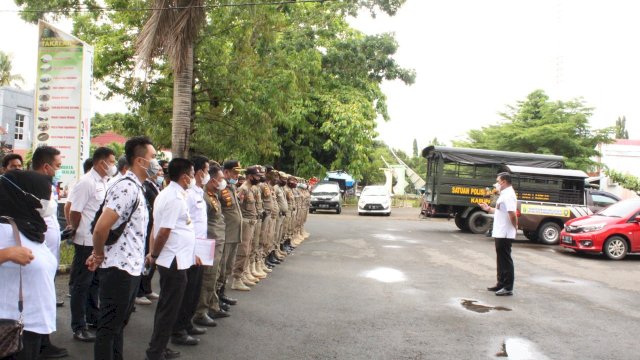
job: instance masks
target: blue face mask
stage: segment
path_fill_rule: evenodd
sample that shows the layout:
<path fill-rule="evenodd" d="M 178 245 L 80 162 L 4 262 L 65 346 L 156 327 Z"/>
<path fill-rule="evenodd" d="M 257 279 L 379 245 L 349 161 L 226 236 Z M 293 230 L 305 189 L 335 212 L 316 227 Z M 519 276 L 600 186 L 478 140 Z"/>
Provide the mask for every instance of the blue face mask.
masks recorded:
<path fill-rule="evenodd" d="M 60 182 L 61 178 L 63 173 L 62 174 L 62 169 L 60 169 L 56 171 L 54 176 L 52 180 L 52 183 L 55 185 Z"/>
<path fill-rule="evenodd" d="M 164 177 L 163 176 L 159 176 L 158 178 L 157 176 L 156 183 L 158 186 L 162 186 L 164 181 Z"/>
<path fill-rule="evenodd" d="M 233 185 L 237 184 L 237 179 L 231 178 L 228 182 Z"/>

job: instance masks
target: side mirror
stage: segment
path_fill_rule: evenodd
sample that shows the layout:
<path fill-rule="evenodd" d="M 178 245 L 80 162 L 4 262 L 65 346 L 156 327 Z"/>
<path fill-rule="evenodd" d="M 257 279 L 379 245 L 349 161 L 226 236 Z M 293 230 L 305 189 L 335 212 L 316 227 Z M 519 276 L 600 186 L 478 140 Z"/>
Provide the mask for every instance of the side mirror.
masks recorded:
<path fill-rule="evenodd" d="M 634 217 L 634 221 L 638 223 L 640 223 L 640 215 L 638 215 Z"/>

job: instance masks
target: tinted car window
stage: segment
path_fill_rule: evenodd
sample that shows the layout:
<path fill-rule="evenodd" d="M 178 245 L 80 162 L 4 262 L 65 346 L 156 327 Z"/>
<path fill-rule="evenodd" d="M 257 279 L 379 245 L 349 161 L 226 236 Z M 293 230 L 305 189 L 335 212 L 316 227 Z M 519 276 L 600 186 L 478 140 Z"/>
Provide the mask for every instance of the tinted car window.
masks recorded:
<path fill-rule="evenodd" d="M 615 203 L 619 201 L 618 200 L 607 196 L 606 195 L 592 194 L 592 198 L 594 205 L 601 207 L 606 207 Z"/>

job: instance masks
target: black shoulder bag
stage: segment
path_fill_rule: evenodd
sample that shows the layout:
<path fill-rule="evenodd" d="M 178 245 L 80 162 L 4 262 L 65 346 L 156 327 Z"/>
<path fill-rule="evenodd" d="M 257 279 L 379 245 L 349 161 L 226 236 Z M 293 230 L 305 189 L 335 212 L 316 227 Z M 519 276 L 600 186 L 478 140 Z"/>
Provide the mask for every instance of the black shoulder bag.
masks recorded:
<path fill-rule="evenodd" d="M 111 245 L 115 244 L 122 235 L 126 227 L 130 221 L 133 214 L 137 208 L 139 204 L 139 194 L 136 195 L 136 200 L 130 213 L 126 221 L 122 223 L 115 229 L 110 229 L 108 237 L 104 245 Z M 124 180 L 127 180 L 133 182 L 133 180 L 126 178 L 122 178 L 112 185 L 107 191 L 105 198 L 97 211 L 91 224 L 90 232 L 93 234 L 96 225 L 98 220 L 102 214 L 104 205 L 105 205 L 108 194 L 108 190 L 110 190 L 118 183 Z"/>
<path fill-rule="evenodd" d="M 18 302 L 18 307 L 20 314 L 18 320 L 10 319 L 0 319 L 0 358 L 3 358 L 21 351 L 23 347 L 23 331 L 24 327 L 23 318 L 23 304 L 22 281 L 22 267 L 20 264 L 20 280 Z M 14 237 L 18 246 L 21 246 L 21 242 L 19 232 L 13 218 L 2 216 L 1 218 L 12 226 Z"/>

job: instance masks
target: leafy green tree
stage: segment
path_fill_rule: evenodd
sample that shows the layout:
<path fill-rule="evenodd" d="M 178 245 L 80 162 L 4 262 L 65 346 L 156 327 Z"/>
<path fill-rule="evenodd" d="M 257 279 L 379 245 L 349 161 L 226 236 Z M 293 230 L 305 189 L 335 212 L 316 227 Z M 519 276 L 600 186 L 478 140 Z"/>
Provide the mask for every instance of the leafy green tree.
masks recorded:
<path fill-rule="evenodd" d="M 413 143 L 413 157 L 419 157 L 420 152 L 418 146 L 417 140 L 418 139 L 414 138 Z"/>
<path fill-rule="evenodd" d="M 187 140 L 189 153 L 203 153 L 214 159 L 237 158 L 246 163 L 270 163 L 283 170 L 305 176 L 323 175 L 326 170 L 343 169 L 359 178 L 367 167 L 378 115 L 388 120 L 385 97 L 380 88 L 381 81 L 397 79 L 409 84 L 414 81 L 415 73 L 399 66 L 393 58 L 398 46 L 391 34 L 367 36 L 351 28 L 346 19 L 355 14 L 361 9 L 393 15 L 405 0 L 359 0 L 346 2 L 300 3 L 271 5 L 206 7 L 206 20 L 193 45 L 193 78 L 190 89 L 190 97 L 189 131 L 181 133 L 182 139 Z M 123 125 L 127 130 L 151 136 L 159 147 L 169 147 L 175 143 L 171 132 L 174 117 L 175 65 L 167 55 L 153 58 L 141 80 L 134 60 L 136 36 L 148 22 L 145 13 L 137 11 L 68 13 L 74 23 L 74 34 L 96 47 L 94 75 L 106 88 L 105 97 L 117 95 L 126 97 L 137 123 Z M 143 6 L 143 1 L 102 0 L 103 6 L 132 9 Z M 50 7 L 66 7 L 80 0 L 50 0 Z M 36 10 L 43 0 L 15 0 Z"/>
<path fill-rule="evenodd" d="M 0 86 L 14 86 L 19 88 L 18 85 L 24 83 L 24 80 L 21 75 L 12 73 L 12 60 L 10 55 L 0 51 Z"/>
<path fill-rule="evenodd" d="M 627 132 L 626 125 L 626 118 L 627 117 L 623 116 L 618 118 L 616 121 L 615 130 L 615 139 L 628 139 L 629 137 L 628 130 Z"/>
<path fill-rule="evenodd" d="M 454 141 L 455 146 L 545 154 L 552 154 L 565 156 L 567 167 L 588 171 L 596 163 L 591 159 L 599 154 L 595 147 L 600 143 L 610 143 L 613 129 L 609 128 L 592 130 L 589 124 L 589 119 L 592 114 L 592 108 L 587 107 L 581 99 L 577 99 L 569 101 L 551 101 L 547 95 L 541 90 L 536 90 L 527 96 L 527 99 L 507 107 L 507 111 L 500 113 L 504 120 L 500 123 L 467 132 L 467 141 Z"/>
<path fill-rule="evenodd" d="M 136 116 L 130 113 L 112 113 L 104 114 L 96 113 L 91 120 L 91 137 L 94 137 L 109 131 L 112 131 L 122 135 L 130 137 L 144 133 L 139 126 L 139 122 Z"/>

